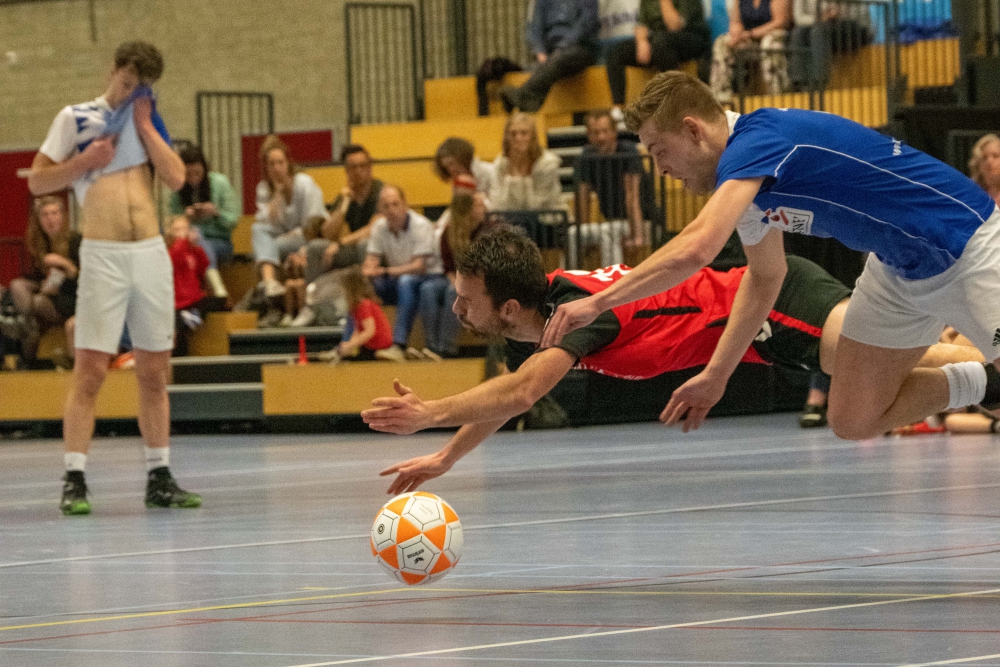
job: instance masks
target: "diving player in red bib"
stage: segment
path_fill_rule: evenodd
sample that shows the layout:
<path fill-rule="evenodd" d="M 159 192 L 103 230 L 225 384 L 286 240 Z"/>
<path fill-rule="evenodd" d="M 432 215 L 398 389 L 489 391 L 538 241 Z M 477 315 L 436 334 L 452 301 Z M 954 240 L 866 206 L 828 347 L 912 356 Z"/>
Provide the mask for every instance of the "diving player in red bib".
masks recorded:
<path fill-rule="evenodd" d="M 466 327 L 486 336 L 501 336 L 506 340 L 508 372 L 469 390 L 441 400 L 424 401 L 398 382 L 394 385 L 398 396 L 375 399 L 372 408 L 362 412 L 363 420 L 376 430 L 407 435 L 431 427 L 461 427 L 439 452 L 405 461 L 382 471 L 382 475 L 398 475 L 388 490 L 392 494 L 415 490 L 426 480 L 443 474 L 456 462 L 513 417 L 526 412 L 574 367 L 628 380 L 642 380 L 707 364 L 726 325 L 745 267 L 723 272 L 705 268 L 671 290 L 606 311 L 590 324 L 565 335 L 557 347 L 538 349 L 547 318 L 559 304 L 583 298 L 607 288 L 630 271 L 621 265 L 590 272 L 560 270 L 546 276 L 539 250 L 531 241 L 509 228 L 503 226 L 479 237 L 457 260 L 456 300 L 453 309 Z M 742 362 L 781 364 L 807 370 L 830 367 L 851 291 L 816 265 L 798 257 L 788 257 L 789 270 L 773 309 Z M 983 361 L 976 348 L 937 344 L 930 349 L 922 362 L 932 367 L 955 361 Z"/>

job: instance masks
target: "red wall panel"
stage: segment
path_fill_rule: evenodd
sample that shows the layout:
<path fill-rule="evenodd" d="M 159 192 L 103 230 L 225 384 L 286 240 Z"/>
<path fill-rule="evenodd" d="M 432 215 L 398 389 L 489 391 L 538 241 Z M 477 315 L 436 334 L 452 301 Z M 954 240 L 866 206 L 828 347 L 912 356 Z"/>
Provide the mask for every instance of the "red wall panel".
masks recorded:
<path fill-rule="evenodd" d="M 293 161 L 300 164 L 329 163 L 333 160 L 332 130 L 279 133 L 277 136 L 288 145 Z M 256 214 L 256 187 L 262 177 L 258 153 L 267 135 L 244 135 L 241 140 L 243 210 L 245 214 Z"/>
<path fill-rule="evenodd" d="M 31 197 L 26 180 L 17 176 L 18 169 L 30 167 L 36 151 L 0 152 L 0 284 L 6 285 L 11 279 L 20 276 L 22 271 L 23 247 L 21 243 L 26 229 L 31 203 Z"/>

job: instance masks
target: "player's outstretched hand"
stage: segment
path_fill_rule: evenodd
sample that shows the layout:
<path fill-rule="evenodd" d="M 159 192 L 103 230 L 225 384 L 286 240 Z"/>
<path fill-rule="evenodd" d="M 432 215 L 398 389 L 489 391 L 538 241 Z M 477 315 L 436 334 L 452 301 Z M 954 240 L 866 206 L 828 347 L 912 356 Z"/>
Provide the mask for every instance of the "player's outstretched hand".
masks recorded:
<path fill-rule="evenodd" d="M 669 426 L 674 425 L 683 420 L 682 432 L 686 432 L 696 429 L 701 425 L 710 409 L 720 400 L 725 390 L 726 382 L 703 372 L 690 379 L 674 391 L 669 402 L 660 415 L 660 421 Z"/>
<path fill-rule="evenodd" d="M 399 397 L 376 398 L 372 402 L 372 408 L 365 410 L 361 412 L 362 419 L 374 430 L 398 434 L 411 434 L 423 429 L 433 426 L 433 417 L 429 408 L 411 389 L 403 385 L 397 378 L 394 382 L 394 388 Z"/>
<path fill-rule="evenodd" d="M 603 312 L 594 304 L 594 297 L 588 297 L 559 305 L 546 324 L 540 344 L 540 348 L 545 348 L 557 346 L 565 335 L 570 332 L 592 323 Z"/>
<path fill-rule="evenodd" d="M 421 485 L 428 480 L 442 475 L 452 467 L 452 463 L 446 463 L 442 453 L 438 453 L 417 457 L 396 464 L 380 472 L 380 476 L 397 475 L 386 492 L 391 496 L 418 490 Z"/>

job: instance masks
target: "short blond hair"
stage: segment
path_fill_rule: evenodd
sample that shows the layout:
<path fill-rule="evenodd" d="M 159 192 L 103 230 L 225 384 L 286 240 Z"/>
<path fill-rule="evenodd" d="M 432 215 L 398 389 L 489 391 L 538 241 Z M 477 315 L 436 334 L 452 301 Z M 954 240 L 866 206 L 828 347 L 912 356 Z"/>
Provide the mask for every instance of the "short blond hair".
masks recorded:
<path fill-rule="evenodd" d="M 981 187 L 986 187 L 985 180 L 982 173 L 982 163 L 984 159 L 984 153 L 987 146 L 995 141 L 1000 141 L 1000 136 L 993 133 L 989 133 L 980 138 L 973 147 L 968 165 L 970 177 Z"/>
<path fill-rule="evenodd" d="M 710 122 L 715 121 L 724 116 L 724 111 L 708 86 L 698 79 L 683 72 L 672 70 L 655 75 L 645 87 L 637 100 L 625 110 L 625 122 L 630 131 L 637 132 L 642 125 L 652 118 L 658 130 L 670 132 L 678 130 L 684 117 L 693 116 Z"/>

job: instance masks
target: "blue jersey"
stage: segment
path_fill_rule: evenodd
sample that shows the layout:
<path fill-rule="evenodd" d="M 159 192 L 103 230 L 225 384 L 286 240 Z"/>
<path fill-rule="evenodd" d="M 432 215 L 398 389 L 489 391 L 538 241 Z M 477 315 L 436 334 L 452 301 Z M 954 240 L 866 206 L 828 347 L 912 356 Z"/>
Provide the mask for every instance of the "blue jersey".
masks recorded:
<path fill-rule="evenodd" d="M 821 237 L 833 237 L 854 250 L 872 252 L 904 279 L 923 279 L 943 273 L 959 259 L 970 237 L 992 213 L 996 204 L 979 186 L 958 171 L 921 152 L 852 121 L 822 112 L 765 108 L 739 117 L 717 168 L 717 185 L 731 179 L 766 177 L 738 231 L 746 244 L 757 243 L 770 227 Z"/>

